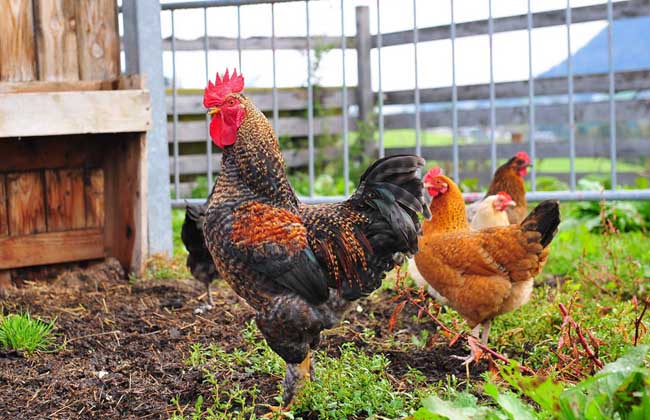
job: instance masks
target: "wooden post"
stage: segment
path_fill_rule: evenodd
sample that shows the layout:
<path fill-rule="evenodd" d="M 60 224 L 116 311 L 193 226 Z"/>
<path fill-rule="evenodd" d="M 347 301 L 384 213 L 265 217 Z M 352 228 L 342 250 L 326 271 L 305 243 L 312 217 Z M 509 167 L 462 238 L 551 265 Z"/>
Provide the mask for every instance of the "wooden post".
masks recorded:
<path fill-rule="evenodd" d="M 32 0 L 0 0 L 0 81 L 7 81 L 14 82 L 35 80 L 37 74 L 36 69 L 35 48 L 33 26 Z"/>
<path fill-rule="evenodd" d="M 35 34 L 36 32 L 39 76 L 39 80 L 48 81 L 67 81 L 79 79 L 79 72 L 77 46 L 76 21 L 76 0 L 34 0 Z"/>
<path fill-rule="evenodd" d="M 360 134 L 366 156 L 371 156 L 375 150 L 375 145 L 373 140 L 374 134 L 372 119 L 374 105 L 371 81 L 371 67 L 370 56 L 371 44 L 370 27 L 369 8 L 366 6 L 356 6 L 356 39 L 357 61 L 358 78 L 356 95 L 359 109 L 359 118 L 358 130 Z"/>
<path fill-rule="evenodd" d="M 117 20 L 117 3 L 113 0 L 82 0 L 77 3 L 76 13 L 77 17 L 76 22 L 80 80 L 104 80 L 118 78 L 120 71 L 120 50 Z"/>

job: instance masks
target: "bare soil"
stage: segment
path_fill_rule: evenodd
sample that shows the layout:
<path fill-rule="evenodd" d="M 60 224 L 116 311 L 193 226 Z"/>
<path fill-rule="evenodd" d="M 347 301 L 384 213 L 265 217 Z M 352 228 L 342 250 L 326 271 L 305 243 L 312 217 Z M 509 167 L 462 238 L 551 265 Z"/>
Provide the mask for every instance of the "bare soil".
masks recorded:
<path fill-rule="evenodd" d="M 200 394 L 210 402 L 211 391 L 200 370 L 188 367 L 185 363 L 192 344 L 217 342 L 227 350 L 245 346 L 240 333 L 245 323 L 253 317 L 253 311 L 222 282 L 215 284 L 213 296 L 217 307 L 198 316 L 193 311 L 203 303 L 197 299 L 202 293 L 202 285 L 190 280 L 129 282 L 116 262 L 109 262 L 82 270 L 69 271 L 51 281 L 28 281 L 16 289 L 9 289 L 0 300 L 0 309 L 4 314 L 27 311 L 34 317 L 46 320 L 56 319 L 56 351 L 32 355 L 0 350 L 0 418 L 15 419 L 146 419 L 168 418 L 174 409 L 169 400 L 178 396 L 181 404 L 192 404 Z M 400 316 L 396 332 L 389 332 L 387 324 L 394 307 L 390 302 L 390 292 L 380 292 L 360 302 L 361 311 L 352 311 L 347 318 L 349 323 L 324 335 L 321 346 L 329 355 L 338 356 L 340 343 L 354 341 L 359 349 L 371 353 L 381 352 L 390 360 L 389 375 L 399 381 L 410 367 L 419 369 L 431 382 L 443 379 L 449 372 L 464 378 L 466 370 L 448 355 L 468 352 L 461 346 L 438 345 L 435 349 L 403 350 L 385 347 L 379 343 L 392 336 L 407 343 L 424 328 L 432 332 L 436 328 L 431 322 L 412 323 L 414 311 L 407 307 Z M 232 381 L 242 387 L 257 385 L 263 396 L 263 403 L 273 404 L 279 378 L 243 373 Z M 359 336 L 365 328 L 374 330 L 377 338 L 369 344 Z M 486 362 L 472 368 L 472 377 L 485 370 Z"/>

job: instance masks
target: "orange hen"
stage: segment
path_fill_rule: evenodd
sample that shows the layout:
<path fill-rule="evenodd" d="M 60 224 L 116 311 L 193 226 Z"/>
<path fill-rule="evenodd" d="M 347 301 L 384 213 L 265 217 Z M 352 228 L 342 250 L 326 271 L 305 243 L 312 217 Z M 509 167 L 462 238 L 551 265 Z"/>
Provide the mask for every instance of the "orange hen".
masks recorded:
<path fill-rule="evenodd" d="M 434 168 L 424 177 L 424 184 L 432 198 L 430 206 L 432 219 L 423 223 L 423 235 L 419 240 L 419 251 L 415 256 L 415 263 L 420 274 L 467 322 L 473 329 L 472 334 L 478 338 L 479 328 L 483 325 L 482 343 L 487 344 L 491 322 L 496 316 L 517 309 L 530 299 L 533 283 L 533 277 L 539 273 L 547 253 L 546 248 L 555 235 L 559 221 L 559 203 L 555 201 L 543 201 L 520 224 L 469 231 L 463 198 L 459 189 L 453 181 L 441 174 L 439 168 Z M 463 359 L 467 363 L 474 359 L 474 353 Z"/>

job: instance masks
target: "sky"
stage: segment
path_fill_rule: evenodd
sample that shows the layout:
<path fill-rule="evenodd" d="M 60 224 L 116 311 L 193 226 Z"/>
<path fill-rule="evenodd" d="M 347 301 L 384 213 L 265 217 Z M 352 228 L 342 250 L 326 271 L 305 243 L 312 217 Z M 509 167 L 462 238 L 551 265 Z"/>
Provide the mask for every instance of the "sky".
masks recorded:
<path fill-rule="evenodd" d="M 528 36 L 527 31 L 496 33 L 493 38 L 493 75 L 496 82 L 528 79 Z M 487 83 L 490 76 L 488 35 L 458 38 L 456 42 L 456 80 L 459 85 Z M 418 43 L 418 76 L 420 88 L 450 86 L 452 78 L 451 44 L 449 40 Z M 413 88 L 415 81 L 414 48 L 411 44 L 382 48 L 382 88 L 387 91 Z M 567 58 L 566 25 L 532 30 L 532 50 L 533 74 L 538 75 Z M 317 0 L 309 4 L 311 35 L 341 36 L 341 0 Z M 305 51 L 279 50 L 276 55 L 278 87 L 305 86 L 307 78 L 307 63 Z M 245 50 L 242 55 L 242 69 L 249 87 L 272 87 L 272 56 L 270 51 Z M 177 85 L 182 88 L 203 88 L 206 78 L 203 51 L 193 52 L 178 52 L 176 57 Z M 277 3 L 275 7 L 276 36 L 306 36 L 305 2 Z M 382 33 L 413 29 L 413 0 L 380 0 L 381 22 Z M 271 36 L 271 5 L 241 6 L 241 37 Z M 450 24 L 450 0 L 415 0 L 418 28 Z M 208 8 L 208 35 L 237 37 L 237 7 Z M 191 39 L 203 37 L 203 9 L 175 11 L 175 33 L 178 38 Z M 340 86 L 342 82 L 342 52 L 337 49 L 326 53 L 316 76 L 323 86 Z M 489 0 L 454 0 L 454 16 L 457 23 L 488 18 Z M 371 34 L 377 33 L 377 0 L 343 0 L 343 7 L 346 36 L 355 36 L 355 6 L 370 6 Z M 571 52 L 575 53 L 607 25 L 606 20 L 571 25 Z M 209 51 L 209 75 L 214 78 L 214 72 L 238 66 L 237 51 Z M 492 0 L 492 9 L 494 18 L 527 13 L 527 0 Z M 531 0 L 532 12 L 566 8 L 567 0 Z M 346 52 L 346 81 L 348 85 L 356 85 L 356 54 L 353 49 Z M 162 37 L 168 37 L 171 33 L 170 12 L 161 14 Z M 372 50 L 372 83 L 375 90 L 378 85 L 378 60 L 376 50 Z M 163 54 L 165 76 L 171 78 L 172 74 L 171 52 Z M 569 0 L 572 7 L 603 3 L 603 0 Z"/>

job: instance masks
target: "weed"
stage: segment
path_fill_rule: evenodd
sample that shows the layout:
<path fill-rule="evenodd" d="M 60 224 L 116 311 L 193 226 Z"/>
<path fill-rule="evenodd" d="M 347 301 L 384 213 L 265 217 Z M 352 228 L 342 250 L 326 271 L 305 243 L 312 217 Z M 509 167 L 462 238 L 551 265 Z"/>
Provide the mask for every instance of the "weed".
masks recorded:
<path fill-rule="evenodd" d="M 37 351 L 50 351 L 53 345 L 53 341 L 52 330 L 54 326 L 55 320 L 47 323 L 37 319 L 32 319 L 29 313 L 19 313 L 21 314 L 0 315 L 0 345 L 5 348 L 20 351 L 26 351 L 30 353 Z"/>

